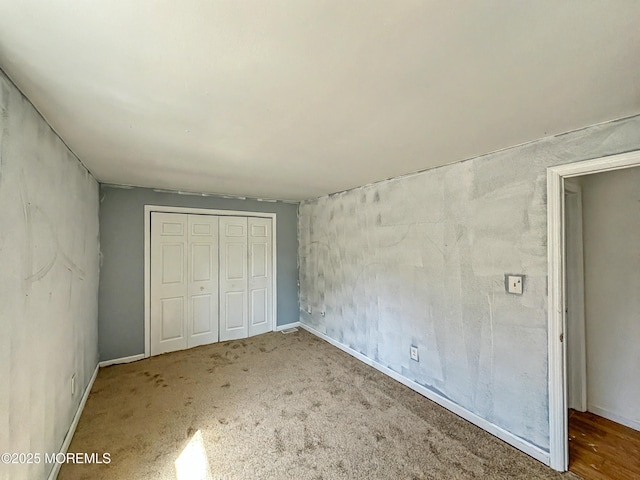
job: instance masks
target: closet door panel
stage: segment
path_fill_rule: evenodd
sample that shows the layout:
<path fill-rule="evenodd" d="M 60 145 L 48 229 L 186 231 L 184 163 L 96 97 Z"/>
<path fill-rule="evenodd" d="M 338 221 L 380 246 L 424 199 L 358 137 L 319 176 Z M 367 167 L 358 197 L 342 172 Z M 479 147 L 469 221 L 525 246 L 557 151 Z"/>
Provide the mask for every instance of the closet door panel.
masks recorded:
<path fill-rule="evenodd" d="M 248 337 L 248 303 L 247 260 L 248 254 L 247 229 L 248 221 L 247 217 L 233 217 L 220 217 L 220 337 L 221 341 Z"/>
<path fill-rule="evenodd" d="M 219 337 L 218 278 L 218 217 L 210 215 L 188 215 L 188 241 L 189 249 L 188 276 L 189 280 L 188 285 L 189 304 L 187 328 L 188 336 L 188 346 L 190 347 L 217 342 Z"/>
<path fill-rule="evenodd" d="M 188 236 L 187 227 L 188 219 L 187 215 L 162 213 L 154 212 L 151 217 L 151 356 L 171 351 L 188 348 L 186 326 L 188 304 L 187 255 L 187 240 Z"/>
<path fill-rule="evenodd" d="M 249 316 L 248 335 L 251 336 L 273 331 L 272 279 L 273 275 L 272 220 L 267 218 L 259 218 L 249 217 L 248 222 L 248 241 L 249 263 L 248 276 L 249 306 Z"/>

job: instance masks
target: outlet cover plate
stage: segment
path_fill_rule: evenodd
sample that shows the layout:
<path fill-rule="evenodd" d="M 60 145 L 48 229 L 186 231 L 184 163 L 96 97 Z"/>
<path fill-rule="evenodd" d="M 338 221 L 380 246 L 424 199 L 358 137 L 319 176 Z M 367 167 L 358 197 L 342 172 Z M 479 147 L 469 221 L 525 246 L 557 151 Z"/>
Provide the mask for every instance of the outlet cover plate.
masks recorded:
<path fill-rule="evenodd" d="M 505 274 L 505 284 L 506 292 L 510 294 L 518 295 L 522 295 L 523 291 L 524 281 L 525 275 L 519 274 Z"/>
<path fill-rule="evenodd" d="M 410 355 L 411 359 L 417 362 L 419 362 L 418 347 L 412 345 L 410 348 Z"/>

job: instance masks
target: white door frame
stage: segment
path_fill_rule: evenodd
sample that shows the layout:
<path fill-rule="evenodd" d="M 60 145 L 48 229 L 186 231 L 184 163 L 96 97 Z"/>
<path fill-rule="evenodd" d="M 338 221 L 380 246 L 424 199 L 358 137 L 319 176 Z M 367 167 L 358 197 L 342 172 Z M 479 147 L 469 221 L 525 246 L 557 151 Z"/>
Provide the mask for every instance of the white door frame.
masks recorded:
<path fill-rule="evenodd" d="M 564 259 L 565 245 L 564 230 L 565 226 L 564 197 L 564 179 L 574 177 L 633 167 L 640 166 L 640 150 L 554 167 L 547 168 L 547 199 L 548 289 L 548 354 L 549 376 L 549 418 L 550 440 L 550 466 L 559 471 L 566 471 L 568 467 L 568 423 L 566 389 L 566 342 L 562 341 L 565 330 L 564 295 Z"/>
<path fill-rule="evenodd" d="M 277 215 L 274 213 L 239 211 L 210 209 L 152 205 L 144 205 L 144 260 L 145 264 L 144 281 L 145 296 L 144 303 L 145 352 L 143 357 L 150 358 L 151 344 L 150 334 L 151 324 L 151 263 L 150 259 L 151 247 L 151 212 L 174 213 L 193 214 L 223 216 L 239 216 L 269 218 L 272 219 L 272 251 L 273 259 L 272 282 L 272 331 L 276 331 L 277 325 L 277 278 L 276 223 Z"/>
<path fill-rule="evenodd" d="M 564 182 L 565 198 L 565 221 L 566 225 L 565 256 L 563 265 L 566 281 L 563 286 L 566 289 L 564 293 L 566 334 L 567 364 L 565 371 L 567 375 L 567 408 L 576 408 L 578 411 L 585 412 L 587 408 L 586 338 L 584 290 L 583 234 L 582 215 L 582 189 L 579 183 L 566 178 Z M 573 220 L 575 228 L 572 233 L 574 241 L 572 245 L 567 244 L 571 230 L 572 216 L 577 217 Z M 579 390 L 571 380 L 575 375 L 579 375 Z M 570 395 L 574 389 L 574 406 L 572 407 Z M 570 210 L 568 203 L 572 199 L 574 203 L 573 210 Z M 573 291 L 575 298 L 571 299 L 572 292 L 569 286 L 574 282 Z M 567 268 L 568 263 L 573 263 L 576 270 Z M 579 406 L 575 406 L 575 401 L 579 397 Z M 569 305 L 569 299 L 573 300 L 572 305 Z M 576 307 L 576 300 L 580 301 Z M 571 352 L 573 346 L 576 350 Z M 575 265 L 576 261 L 580 265 Z"/>

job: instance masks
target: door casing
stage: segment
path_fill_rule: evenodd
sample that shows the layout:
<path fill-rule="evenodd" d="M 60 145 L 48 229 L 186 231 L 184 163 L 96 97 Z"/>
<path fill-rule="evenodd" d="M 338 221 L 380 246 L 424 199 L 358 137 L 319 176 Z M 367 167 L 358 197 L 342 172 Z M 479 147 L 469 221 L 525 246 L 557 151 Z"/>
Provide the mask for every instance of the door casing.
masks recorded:
<path fill-rule="evenodd" d="M 566 247 L 564 264 L 565 272 L 565 313 L 567 361 L 567 407 L 583 412 L 587 409 L 586 334 L 585 312 L 584 297 L 584 275 L 582 209 L 582 190 L 580 184 L 572 179 L 565 179 L 564 185 L 565 191 L 565 223 Z"/>
<path fill-rule="evenodd" d="M 153 205 L 144 205 L 144 212 L 144 282 L 145 296 L 144 303 L 145 347 L 144 358 L 150 357 L 151 351 L 151 338 L 150 334 L 151 328 L 151 212 L 176 213 L 206 215 L 227 216 L 238 216 L 268 218 L 272 219 L 272 253 L 273 263 L 271 293 L 272 319 L 272 331 L 277 330 L 277 231 L 277 217 L 276 213 L 223 210 Z"/>
<path fill-rule="evenodd" d="M 564 266 L 566 246 L 565 241 L 565 194 L 564 179 L 574 177 L 640 166 L 640 150 L 547 168 L 547 220 L 548 274 L 548 347 L 549 389 L 549 423 L 550 441 L 549 462 L 552 469 L 565 472 L 568 468 L 568 428 L 566 370 L 566 344 L 563 340 L 566 329 L 565 300 L 565 270 Z"/>

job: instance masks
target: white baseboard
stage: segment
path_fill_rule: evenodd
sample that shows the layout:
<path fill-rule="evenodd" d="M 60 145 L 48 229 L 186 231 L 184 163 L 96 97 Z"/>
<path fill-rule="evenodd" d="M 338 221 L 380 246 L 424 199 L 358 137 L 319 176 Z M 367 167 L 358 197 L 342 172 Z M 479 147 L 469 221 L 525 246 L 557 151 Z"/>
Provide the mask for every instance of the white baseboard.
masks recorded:
<path fill-rule="evenodd" d="M 300 327 L 301 325 L 302 324 L 298 321 L 299 322 L 293 322 L 288 324 L 275 326 L 277 327 L 276 328 L 275 331 L 281 331 L 285 329 L 297 327 Z"/>
<path fill-rule="evenodd" d="M 538 447 L 475 414 L 429 389 L 407 378 L 395 371 L 379 363 L 303 323 L 299 323 L 300 327 L 319 337 L 338 348 L 387 375 L 422 395 L 495 436 L 546 465 L 550 465 L 550 453 Z"/>
<path fill-rule="evenodd" d="M 145 358 L 145 354 L 138 354 L 132 356 L 119 358 L 105 361 L 99 363 L 99 367 L 104 367 L 117 364 L 122 364 L 134 362 Z"/>
<path fill-rule="evenodd" d="M 66 435 L 59 452 L 60 453 L 66 454 L 85 406 L 93 385 L 97 376 L 100 365 L 96 365 L 95 370 L 85 390 L 75 415 Z M 62 464 L 55 462 L 51 471 L 48 477 L 48 480 L 56 480 Z"/>
<path fill-rule="evenodd" d="M 589 405 L 587 409 L 590 412 L 607 419 L 620 424 L 636 430 L 640 431 L 640 421 L 630 419 L 600 407 L 592 405 Z"/>

